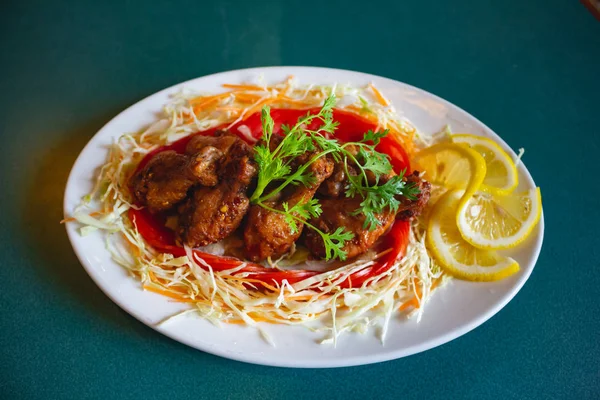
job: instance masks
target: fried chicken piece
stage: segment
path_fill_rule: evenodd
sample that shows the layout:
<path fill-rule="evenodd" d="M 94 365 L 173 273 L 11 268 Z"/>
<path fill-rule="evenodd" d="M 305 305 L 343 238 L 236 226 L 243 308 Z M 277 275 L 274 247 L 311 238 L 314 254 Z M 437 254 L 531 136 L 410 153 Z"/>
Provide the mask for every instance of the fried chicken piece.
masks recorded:
<path fill-rule="evenodd" d="M 406 182 L 416 185 L 420 191 L 415 201 L 402 196 L 396 196 L 401 203 L 396 213 L 387 209 L 382 213 L 376 215 L 381 224 L 371 231 L 364 227 L 365 216 L 361 214 L 353 215 L 356 210 L 360 209 L 361 197 L 345 198 L 343 190 L 348 184 L 343 167 L 338 166 L 343 163 L 337 163 L 335 171 L 342 171 L 339 175 L 333 174 L 323 185 L 320 193 L 327 195 L 332 198 L 321 199 L 320 203 L 323 211 L 319 217 L 310 220 L 311 224 L 326 233 L 334 232 L 338 227 L 342 227 L 347 231 L 353 232 L 354 237 L 344 245 L 343 249 L 346 253 L 348 258 L 354 257 L 365 252 L 388 230 L 395 219 L 402 220 L 408 220 L 419 215 L 429 200 L 431 184 L 421 179 L 417 171 L 403 178 Z M 305 234 L 305 244 L 309 250 L 315 257 L 324 258 L 326 254 L 323 240 L 317 232 L 310 230 Z M 383 184 L 397 174 L 393 173 L 379 177 L 379 182 Z M 374 184 L 374 178 L 368 176 L 369 183 Z M 350 173 L 356 172 L 350 169 Z"/>
<path fill-rule="evenodd" d="M 422 210 L 426 205 L 430 197 L 431 187 L 430 183 L 420 178 L 420 173 L 414 170 L 412 174 L 405 176 L 405 182 L 414 184 L 420 191 L 415 200 L 411 200 L 405 197 L 400 197 L 401 204 L 396 215 L 396 219 L 401 220 L 409 220 L 421 214 Z"/>
<path fill-rule="evenodd" d="M 233 144 L 241 139 L 225 131 L 219 131 L 213 136 L 204 136 L 200 135 L 194 136 L 186 146 L 186 154 L 179 154 L 171 150 L 161 152 L 152 157 L 148 163 L 131 177 L 131 185 L 136 203 L 147 206 L 152 213 L 168 210 L 172 208 L 187 197 L 189 191 L 192 186 L 199 185 L 211 187 L 217 185 L 219 178 L 218 173 L 222 161 Z"/>
<path fill-rule="evenodd" d="M 190 187 L 195 184 L 197 180 L 190 167 L 190 158 L 184 155 L 179 154 L 174 151 L 165 151 L 157 154 L 149 160 L 147 164 L 133 175 L 130 180 L 134 198 L 137 203 L 146 206 L 153 213 L 170 209 L 185 198 Z"/>
<path fill-rule="evenodd" d="M 192 137 L 186 146 L 186 154 L 192 155 L 207 147 L 212 147 L 218 150 L 223 154 L 226 154 L 229 150 L 239 139 L 239 137 L 225 130 L 220 130 L 215 132 L 214 136 L 202 135 L 196 135 Z"/>
<path fill-rule="evenodd" d="M 335 162 L 334 171 L 332 175 L 322 183 L 318 190 L 318 194 L 325 196 L 334 198 L 343 197 L 345 190 L 349 183 L 347 174 L 349 173 L 352 176 L 356 176 L 360 173 L 358 168 L 351 162 L 346 167 L 343 162 Z M 370 171 L 366 171 L 368 183 L 372 185 L 376 184 L 377 180 L 374 174 Z M 346 150 L 355 156 L 358 154 L 359 150 L 357 146 L 353 145 L 347 145 Z M 380 181 L 384 182 L 395 174 L 393 173 L 389 175 L 380 177 Z"/>
<path fill-rule="evenodd" d="M 258 169 L 252 157 L 252 148 L 240 139 L 236 137 L 221 163 L 219 182 L 215 187 L 199 187 L 195 189 L 192 195 L 180 210 L 180 216 L 178 233 L 180 238 L 187 246 L 194 247 L 203 246 L 220 241 L 233 233 L 239 226 L 249 207 L 249 200 L 247 196 L 247 190 Z"/>
<path fill-rule="evenodd" d="M 362 214 L 353 215 L 354 211 L 360 208 L 362 198 L 357 197 L 353 198 L 333 199 L 321 199 L 320 202 L 323 212 L 319 217 L 311 219 L 309 223 L 327 234 L 333 232 L 339 227 L 343 227 L 345 230 L 353 233 L 354 237 L 345 243 L 342 250 L 346 252 L 347 258 L 351 258 L 366 252 L 374 244 L 376 240 L 388 230 L 394 221 L 395 215 L 392 211 L 387 211 L 377 215 L 380 224 L 374 230 L 370 231 L 364 228 L 365 216 Z M 307 230 L 305 237 L 305 244 L 309 251 L 316 257 L 324 259 L 326 255 L 324 243 L 320 235 L 315 230 Z"/>
<path fill-rule="evenodd" d="M 279 257 L 289 251 L 294 242 L 298 239 L 302 232 L 303 224 L 299 223 L 297 232 L 293 232 L 282 214 L 268 210 L 258 205 L 252 205 L 250 209 L 246 226 L 244 232 L 244 239 L 246 254 L 251 261 L 260 261 L 272 257 Z M 304 203 L 312 199 L 319 185 L 332 174 L 334 164 L 332 160 L 327 157 L 322 157 L 311 164 L 309 170 L 315 178 L 314 182 L 308 187 L 304 186 L 289 187 L 276 199 L 265 202 L 268 207 L 279 210 L 283 210 L 282 203 L 287 202 L 290 209 L 300 202 Z M 314 153 L 308 153 L 298 158 L 298 165 L 302 165 L 308 162 Z"/>
<path fill-rule="evenodd" d="M 218 171 L 221 166 L 221 162 L 234 144 L 240 139 L 236 136 L 226 131 L 217 131 L 214 136 L 196 135 L 189 141 L 186 147 L 186 153 L 192 157 L 192 167 L 194 175 L 197 177 L 199 184 L 210 187 L 215 186 L 218 182 Z"/>
<path fill-rule="evenodd" d="M 347 184 L 347 178 L 343 163 L 338 162 L 335 163 L 332 175 L 321 184 L 318 189 L 318 193 L 325 196 L 335 198 L 342 196 L 344 192 L 345 188 Z"/>
<path fill-rule="evenodd" d="M 210 146 L 206 146 L 193 155 L 191 157 L 190 165 L 192 173 L 195 177 L 199 185 L 210 187 L 215 186 L 218 182 L 218 170 L 220 162 L 223 157 L 223 153 L 217 148 Z"/>
<path fill-rule="evenodd" d="M 418 171 L 413 171 L 410 175 L 406 175 L 404 179 L 408 184 L 413 184 L 420 190 L 416 200 L 411 200 L 403 196 L 396 197 L 401 203 L 395 219 L 408 220 L 419 215 L 429 200 L 431 188 L 431 184 L 425 180 L 421 179 Z M 339 162 L 335 164 L 333 174 L 323 182 L 318 191 L 320 195 L 332 198 L 340 198 L 344 197 L 345 189 L 349 183 L 343 162 Z M 379 183 L 383 184 L 396 175 L 393 171 L 390 173 L 379 177 Z M 376 184 L 377 181 L 371 171 L 366 171 L 367 176 L 367 180 L 370 185 Z M 352 176 L 356 176 L 358 172 L 354 166 L 348 165 L 348 171 Z"/>

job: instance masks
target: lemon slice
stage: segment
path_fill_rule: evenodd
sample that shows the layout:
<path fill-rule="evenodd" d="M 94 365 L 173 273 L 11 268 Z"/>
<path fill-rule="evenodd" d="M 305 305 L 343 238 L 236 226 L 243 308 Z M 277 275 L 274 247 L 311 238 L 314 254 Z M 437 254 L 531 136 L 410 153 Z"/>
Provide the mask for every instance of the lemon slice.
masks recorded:
<path fill-rule="evenodd" d="M 472 281 L 490 281 L 499 280 L 516 273 L 519 269 L 518 263 L 511 258 L 502 256 L 494 251 L 476 248 L 463 239 L 456 223 L 456 214 L 464 193 L 460 189 L 448 193 L 438 201 L 433 211 L 427 227 L 427 247 L 443 268 L 456 277 Z"/>
<path fill-rule="evenodd" d="M 508 194 L 514 190 L 518 184 L 518 175 L 516 166 L 510 156 L 496 143 L 492 140 L 484 137 L 467 134 L 460 134 L 456 135 L 452 135 L 452 142 L 463 144 L 478 152 L 485 159 L 487 173 L 483 182 L 481 189 L 495 194 Z"/>
<path fill-rule="evenodd" d="M 425 172 L 425 179 L 435 185 L 442 186 L 447 189 L 460 189 L 464 190 L 464 196 L 465 200 L 478 190 L 486 175 L 486 167 L 484 158 L 477 152 L 465 146 L 454 143 L 440 143 L 425 149 L 416 154 L 413 160 L 415 169 Z"/>
<path fill-rule="evenodd" d="M 480 192 L 470 198 L 462 205 L 456 217 L 456 221 L 463 238 L 474 246 L 484 249 L 505 249 L 512 248 L 520 244 L 529 236 L 540 219 L 542 209 L 540 188 L 536 188 L 519 194 L 498 195 Z"/>

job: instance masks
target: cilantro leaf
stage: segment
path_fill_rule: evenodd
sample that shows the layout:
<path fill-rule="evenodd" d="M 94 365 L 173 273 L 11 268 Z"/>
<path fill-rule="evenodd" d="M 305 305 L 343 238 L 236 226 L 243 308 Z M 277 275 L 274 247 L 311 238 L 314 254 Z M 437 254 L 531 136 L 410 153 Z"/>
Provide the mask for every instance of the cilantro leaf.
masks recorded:
<path fill-rule="evenodd" d="M 267 143 L 269 143 L 272 135 L 273 134 L 274 122 L 270 114 L 270 106 L 264 106 L 261 111 L 261 119 L 263 134 L 263 140 Z"/>
<path fill-rule="evenodd" d="M 366 171 L 370 171 L 376 176 L 389 174 L 392 170 L 392 166 L 387 156 L 374 150 L 370 148 L 360 147 L 358 155 L 362 162 L 362 169 Z"/>
<path fill-rule="evenodd" d="M 373 142 L 374 145 L 378 145 L 380 143 L 380 139 L 385 137 L 388 135 L 389 131 L 387 128 L 386 130 L 373 132 L 375 131 L 371 130 L 370 130 L 365 133 L 363 139 L 360 141 L 364 143 L 367 142 Z"/>
<path fill-rule="evenodd" d="M 309 164 L 326 155 L 338 151 L 336 141 L 328 139 L 314 131 L 305 129 L 314 119 L 319 119 L 324 123 L 320 131 L 333 132 L 338 123 L 333 120 L 333 108 L 336 102 L 335 96 L 331 95 L 325 99 L 324 104 L 320 111 L 315 114 L 308 113 L 304 116 L 299 118 L 295 126 L 282 126 L 282 131 L 285 135 L 275 149 L 271 150 L 270 142 L 273 134 L 274 122 L 270 114 L 270 109 L 267 105 L 262 108 L 261 115 L 261 120 L 263 127 L 263 141 L 265 145 L 255 146 L 259 149 L 255 154 L 255 159 L 259 167 L 257 187 L 249 199 L 255 204 L 261 202 L 278 193 L 290 184 L 297 185 L 301 183 L 308 187 L 314 182 L 314 178 L 308 169 Z M 315 151 L 319 151 L 316 157 L 293 172 L 291 166 L 296 157 Z M 272 182 L 283 181 L 280 185 L 265 195 L 265 190 Z"/>
<path fill-rule="evenodd" d="M 296 203 L 293 207 L 289 208 L 289 204 L 285 201 L 282 205 L 283 209 L 285 212 L 284 216 L 286 221 L 290 227 L 292 233 L 298 232 L 299 228 L 298 229 L 297 219 L 300 219 L 304 221 L 314 218 L 318 217 L 322 212 L 321 206 L 318 202 L 318 200 L 313 198 L 307 202 L 300 202 Z"/>
<path fill-rule="evenodd" d="M 347 253 L 343 249 L 346 242 L 350 240 L 354 237 L 353 232 L 345 231 L 343 227 L 339 227 L 332 233 L 324 233 L 318 230 L 318 232 L 321 236 L 324 242 L 325 252 L 326 256 L 325 259 L 328 260 L 336 258 L 343 261 L 347 259 Z"/>
<path fill-rule="evenodd" d="M 363 198 L 359 208 L 353 212 L 353 215 L 365 214 L 365 220 L 362 228 L 372 230 L 381 224 L 380 220 L 377 218 L 377 214 L 384 213 L 386 208 L 393 212 L 398 211 L 401 202 L 396 196 L 403 196 L 410 200 L 415 200 L 420 191 L 414 183 L 407 183 L 403 178 L 404 172 L 399 175 L 395 175 L 382 185 L 367 186 L 367 185 L 361 186 L 361 183 L 356 183 L 346 192 L 346 196 L 353 197 L 359 193 Z"/>

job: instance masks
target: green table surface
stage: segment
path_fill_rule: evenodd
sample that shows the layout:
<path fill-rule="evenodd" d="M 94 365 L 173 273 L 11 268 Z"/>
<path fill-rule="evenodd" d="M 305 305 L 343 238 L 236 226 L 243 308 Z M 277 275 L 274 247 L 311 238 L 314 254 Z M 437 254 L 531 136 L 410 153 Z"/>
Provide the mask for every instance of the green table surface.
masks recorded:
<path fill-rule="evenodd" d="M 600 151 L 600 24 L 578 1 L 379 1 L 365 2 L 306 0 L 273 2 L 46 1 L 28 2 L 6 1 L 0 7 L 0 212 L 0 399 L 164 398 L 267 399 L 276 398 L 402 398 L 443 399 L 600 398 L 600 284 L 598 155 Z M 545 242 L 535 270 L 522 290 L 502 311 L 479 328 L 448 344 L 408 358 L 367 366 L 324 370 L 281 369 L 240 363 L 203 353 L 164 337 L 125 313 L 99 290 L 78 263 L 61 225 L 63 189 L 70 167 L 87 140 L 115 114 L 144 97 L 178 82 L 220 71 L 266 65 L 313 65 L 357 70 L 393 78 L 430 91 L 466 109 L 502 136 L 514 148 L 526 148 L 525 162 L 543 193 L 546 223 Z"/>

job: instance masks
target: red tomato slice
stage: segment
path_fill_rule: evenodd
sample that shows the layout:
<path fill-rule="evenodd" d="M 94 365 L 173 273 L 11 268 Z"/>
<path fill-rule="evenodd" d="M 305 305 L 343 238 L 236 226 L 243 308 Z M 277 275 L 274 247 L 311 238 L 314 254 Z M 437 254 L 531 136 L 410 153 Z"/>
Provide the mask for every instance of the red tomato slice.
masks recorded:
<path fill-rule="evenodd" d="M 381 274 L 391 267 L 396 259 L 404 255 L 407 247 L 410 224 L 405 221 L 396 221 L 390 230 L 383 238 L 382 248 L 391 248 L 391 251 L 378 260 L 376 264 L 355 273 L 340 285 L 342 288 L 359 287 L 369 278 Z M 146 242 L 160 252 L 169 253 L 177 257 L 185 255 L 185 250 L 176 244 L 174 232 L 165 227 L 163 216 L 150 214 L 146 209 L 137 210 L 129 209 L 129 216 Z M 376 124 L 351 112 L 334 109 L 334 118 L 339 124 L 334 137 L 343 142 L 361 140 L 365 132 L 377 129 Z M 284 279 L 292 284 L 317 274 L 315 271 L 301 270 L 277 271 L 257 264 L 249 263 L 242 271 L 250 273 L 248 278 L 260 280 L 269 284 L 276 282 L 281 285 Z M 391 136 L 382 139 L 376 150 L 388 155 L 396 173 L 410 169 L 409 159 L 402 145 Z M 282 125 L 293 126 L 301 116 L 311 113 L 318 113 L 320 109 L 314 108 L 308 110 L 286 109 L 273 109 L 270 114 L 274 121 L 274 132 L 279 133 Z M 194 254 L 206 261 L 216 272 L 240 266 L 242 261 L 232 257 L 217 256 L 194 250 Z M 237 129 L 241 124 L 247 127 L 253 137 L 260 138 L 262 134 L 261 113 L 255 113 L 232 127 L 230 131 L 247 140 Z M 191 136 L 155 150 L 145 156 L 137 168 L 141 168 L 157 153 L 168 150 L 173 150 L 182 154 Z M 222 126 L 198 133 L 204 135 L 214 135 L 215 130 L 225 128 Z M 314 120 L 308 128 L 315 131 L 320 125 L 320 120 Z"/>
<path fill-rule="evenodd" d="M 396 221 L 388 233 L 383 238 L 383 242 L 381 246 L 384 249 L 391 248 L 392 250 L 380 258 L 375 265 L 368 267 L 353 274 L 346 280 L 339 285 L 343 288 L 356 288 L 361 287 L 366 280 L 372 277 L 377 276 L 387 271 L 393 264 L 395 260 L 404 256 L 405 254 L 409 239 L 410 225 L 408 221 Z"/>
<path fill-rule="evenodd" d="M 410 163 L 409 158 L 405 150 L 401 144 L 394 138 L 389 135 L 380 140 L 380 142 L 376 148 L 376 150 L 382 153 L 386 154 L 390 157 L 390 161 L 395 172 L 400 175 L 404 170 L 407 174 L 411 172 L 410 169 Z"/>

